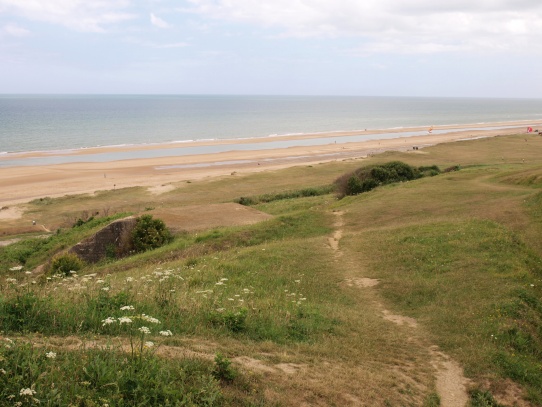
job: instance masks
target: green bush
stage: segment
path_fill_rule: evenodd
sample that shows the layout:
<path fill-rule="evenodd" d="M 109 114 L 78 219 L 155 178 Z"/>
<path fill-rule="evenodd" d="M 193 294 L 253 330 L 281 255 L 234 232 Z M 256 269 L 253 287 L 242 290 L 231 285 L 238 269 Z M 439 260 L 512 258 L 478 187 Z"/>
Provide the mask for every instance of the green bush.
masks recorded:
<path fill-rule="evenodd" d="M 233 332 L 243 332 L 246 328 L 246 319 L 249 311 L 245 308 L 240 308 L 242 309 L 220 312 L 216 312 L 212 313 L 209 317 L 211 323 L 215 325 L 220 325 L 225 326 L 229 330 Z"/>
<path fill-rule="evenodd" d="M 172 235 L 162 220 L 158 219 L 153 219 L 152 215 L 143 215 L 137 219 L 137 223 L 132 233 L 132 243 L 133 247 L 136 252 L 142 252 L 154 249 L 162 246 L 172 241 Z"/>
<path fill-rule="evenodd" d="M 230 382 L 234 380 L 237 375 L 237 371 L 231 367 L 231 361 L 223 355 L 221 353 L 217 353 L 214 360 L 215 364 L 215 367 L 213 371 L 213 375 L 216 379 L 225 381 Z"/>
<path fill-rule="evenodd" d="M 50 264 L 49 269 L 49 274 L 62 274 L 67 276 L 70 275 L 70 271 L 78 271 L 82 269 L 85 265 L 84 261 L 77 256 L 76 254 L 72 253 L 65 253 L 57 255 L 53 258 Z"/>
<path fill-rule="evenodd" d="M 417 167 L 413 167 L 405 163 L 398 161 L 393 161 L 381 165 L 364 167 L 342 176 L 337 179 L 334 184 L 339 197 L 343 197 L 347 195 L 356 195 L 360 193 L 367 192 L 379 186 L 397 182 L 402 182 L 417 179 L 426 176 L 432 176 L 440 174 L 440 170 L 437 166 Z"/>

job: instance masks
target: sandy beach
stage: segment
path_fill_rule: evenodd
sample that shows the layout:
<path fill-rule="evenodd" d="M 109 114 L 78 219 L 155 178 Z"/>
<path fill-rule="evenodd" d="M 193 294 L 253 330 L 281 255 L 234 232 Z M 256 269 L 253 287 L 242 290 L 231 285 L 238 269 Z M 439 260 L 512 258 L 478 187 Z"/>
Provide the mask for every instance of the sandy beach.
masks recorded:
<path fill-rule="evenodd" d="M 160 192 L 171 183 L 208 177 L 229 176 L 233 173 L 244 173 L 271 170 L 297 165 L 308 165 L 317 163 L 363 157 L 389 150 L 412 151 L 414 146 L 421 148 L 437 144 L 467 139 L 513 134 L 526 134 L 527 125 L 535 128 L 542 127 L 542 122 L 503 122 L 495 123 L 452 126 L 434 126 L 432 134 L 425 128 L 384 129 L 282 136 L 271 139 L 266 138 L 235 140 L 202 141 L 181 144 L 141 145 L 84 149 L 70 152 L 66 159 L 66 153 L 57 153 L 69 162 L 71 156 L 74 162 L 49 165 L 25 165 L 0 167 L 0 207 L 8 207 L 46 196 L 54 197 L 136 186 L 153 187 L 155 192 Z M 151 158 L 132 158 L 92 163 L 92 156 L 111 152 L 113 158 L 118 153 L 125 153 L 147 151 Z M 183 149 L 203 146 L 222 146 L 223 151 L 215 153 L 179 154 Z M 56 152 L 34 152 L 15 155 L 17 160 L 54 156 Z M 276 141 L 294 141 L 288 148 L 263 148 L 267 142 Z M 361 141 L 348 141 L 361 134 L 373 139 Z M 315 146 L 310 144 L 310 140 L 328 140 Z M 3 162 L 8 164 L 11 157 L 2 157 Z M 153 156 L 153 150 L 160 150 L 159 156 Z M 414 132 L 419 132 L 423 135 L 410 136 Z M 386 135 L 386 139 L 378 139 L 379 135 Z M 171 150 L 173 154 L 169 155 L 164 150 Z"/>

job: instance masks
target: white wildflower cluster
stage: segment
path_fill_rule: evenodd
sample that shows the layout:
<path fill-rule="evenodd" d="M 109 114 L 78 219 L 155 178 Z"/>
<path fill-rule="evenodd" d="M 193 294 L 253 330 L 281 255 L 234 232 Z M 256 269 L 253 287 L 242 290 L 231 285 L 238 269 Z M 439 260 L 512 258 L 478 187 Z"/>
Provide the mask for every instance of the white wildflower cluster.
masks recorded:
<path fill-rule="evenodd" d="M 291 292 L 293 293 L 286 294 L 286 296 L 291 298 L 291 302 L 297 304 L 295 305 L 300 305 L 305 301 L 307 300 L 306 297 L 302 296 L 304 295 L 300 293 Z"/>
<path fill-rule="evenodd" d="M 134 310 L 134 307 L 132 305 L 128 305 L 126 306 L 122 306 L 120 309 L 120 310 L 125 311 L 130 311 Z"/>
<path fill-rule="evenodd" d="M 109 317 L 104 320 L 102 320 L 102 326 L 104 326 L 112 324 L 116 322 L 116 319 L 112 317 Z"/>
<path fill-rule="evenodd" d="M 144 343 L 144 347 L 146 348 L 150 348 L 154 346 L 154 343 L 151 341 L 147 341 Z"/>
<path fill-rule="evenodd" d="M 133 322 L 131 318 L 127 317 L 119 317 L 118 320 L 120 325 L 125 324 L 131 324 Z"/>
<path fill-rule="evenodd" d="M 24 388 L 19 391 L 20 396 L 30 396 L 32 396 L 31 397 L 35 395 L 36 393 L 37 392 L 33 389 L 29 388 Z"/>
<path fill-rule="evenodd" d="M 143 327 L 138 328 L 139 331 L 144 334 L 150 334 L 151 332 L 149 328 L 145 326 L 141 326 Z"/>
<path fill-rule="evenodd" d="M 141 314 L 141 315 L 139 318 L 145 321 L 155 324 L 160 324 L 161 322 L 157 319 L 153 317 L 143 314 Z"/>
<path fill-rule="evenodd" d="M 165 331 L 160 331 L 159 334 L 163 336 L 171 336 L 173 335 L 171 331 L 169 330 L 163 330 Z"/>
<path fill-rule="evenodd" d="M 6 370 L 5 370 L 2 368 L 0 368 L 0 374 L 5 375 L 7 374 Z"/>
<path fill-rule="evenodd" d="M 15 284 L 17 283 L 17 279 L 13 278 L 6 278 L 6 282 L 11 284 Z"/>
<path fill-rule="evenodd" d="M 57 356 L 58 355 L 54 352 L 50 351 L 45 354 L 46 357 L 50 359 L 55 359 Z"/>
<path fill-rule="evenodd" d="M 23 266 L 17 266 L 9 268 L 10 271 L 19 271 L 23 269 Z"/>

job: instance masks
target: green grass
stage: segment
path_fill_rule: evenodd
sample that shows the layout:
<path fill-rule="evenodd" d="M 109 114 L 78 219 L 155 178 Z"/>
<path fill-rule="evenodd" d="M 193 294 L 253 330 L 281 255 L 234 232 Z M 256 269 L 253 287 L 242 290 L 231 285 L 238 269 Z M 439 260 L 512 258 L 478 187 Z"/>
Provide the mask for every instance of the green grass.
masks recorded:
<path fill-rule="evenodd" d="M 0 354 L 4 373 L 0 375 L 0 398 L 4 406 L 7 401 L 10 405 L 99 406 L 107 405 L 122 406 L 157 405 L 198 406 L 224 406 L 224 399 L 220 385 L 213 375 L 213 364 L 195 359 L 165 360 L 154 355 L 152 350 L 146 349 L 136 358 L 127 358 L 124 352 L 110 345 L 99 348 L 88 348 L 74 351 L 58 350 L 51 346 L 36 347 L 24 342 L 3 342 L 0 349 Z"/>
<path fill-rule="evenodd" d="M 99 218 L 75 228 L 66 228 L 46 239 L 29 239 L 0 249 L 3 285 L 0 294 L 0 368 L 11 374 L 0 376 L 0 404 L 38 404 L 20 390 L 32 389 L 42 405 L 159 405 L 174 400 L 181 405 L 279 406 L 284 405 L 380 405 L 439 406 L 441 397 L 436 393 L 429 346 L 435 345 L 462 365 L 472 382 L 471 406 L 500 406 L 499 391 L 512 380 L 522 392 L 517 396 L 541 406 L 542 292 L 542 194 L 538 189 L 542 175 L 542 140 L 508 137 L 440 145 L 424 150 L 424 154 L 388 153 L 363 161 L 371 165 L 397 159 L 415 166 L 436 164 L 441 168 L 461 164 L 462 171 L 388 186 L 339 201 L 332 194 L 294 197 L 291 192 L 319 187 L 360 166 L 360 160 L 181 184 L 178 189 L 153 199 L 141 188 L 37 201 L 29 205 L 27 216 L 64 216 L 66 225 L 82 214 L 111 205 L 111 213 L 124 209 L 137 212 L 147 207 L 175 208 L 202 203 L 231 201 L 239 196 L 258 198 L 254 207 L 275 217 L 259 224 L 179 234 L 164 247 L 119 260 L 108 260 L 68 277 L 41 277 L 24 273 L 90 234 L 107 221 Z M 418 329 L 393 324 L 382 317 L 382 309 L 417 319 Z M 379 278 L 379 286 L 361 289 L 351 282 L 358 277 Z M 338 252 L 332 251 L 328 240 L 337 228 L 343 229 Z M 85 346 L 68 346 L 76 338 Z M 333 209 L 345 212 L 340 218 L 332 214 Z M 156 343 L 152 349 L 143 346 L 148 340 Z M 163 337 L 159 332 L 171 331 L 173 336 Z M 47 358 L 47 352 L 56 352 L 56 358 Z M 8 269 L 23 264 L 23 271 Z M 17 338 L 12 345 L 4 337 Z M 159 320 L 153 324 L 145 315 Z M 283 373 L 289 367 L 296 373 Z"/>

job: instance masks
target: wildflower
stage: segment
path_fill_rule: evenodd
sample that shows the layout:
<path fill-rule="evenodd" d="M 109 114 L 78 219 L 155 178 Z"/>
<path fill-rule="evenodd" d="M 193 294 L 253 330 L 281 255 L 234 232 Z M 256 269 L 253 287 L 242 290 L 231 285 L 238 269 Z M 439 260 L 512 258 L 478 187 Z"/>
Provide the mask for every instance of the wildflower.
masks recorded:
<path fill-rule="evenodd" d="M 105 291 L 109 291 L 110 289 L 110 287 L 103 287 L 102 290 Z"/>
<path fill-rule="evenodd" d="M 123 306 L 119 309 L 123 311 L 134 310 L 134 307 L 131 305 L 126 305 L 128 306 Z"/>
<path fill-rule="evenodd" d="M 6 278 L 6 282 L 15 284 L 18 281 L 14 278 Z"/>
<path fill-rule="evenodd" d="M 224 312 L 225 310 L 225 308 L 217 308 L 216 311 L 219 312 Z"/>
<path fill-rule="evenodd" d="M 153 317 L 143 314 L 141 314 L 141 319 L 142 319 L 148 322 L 156 324 L 159 324 L 160 322 L 159 320 Z"/>
<path fill-rule="evenodd" d="M 127 317 L 122 317 L 118 318 L 118 320 L 121 325 L 124 324 L 129 324 L 133 322 L 132 319 L 131 319 Z"/>
<path fill-rule="evenodd" d="M 159 334 L 163 336 L 171 336 L 173 335 L 171 331 L 170 330 L 166 330 L 164 331 L 160 331 Z"/>
<path fill-rule="evenodd" d="M 149 328 L 144 326 L 141 327 L 137 329 L 144 334 L 150 334 L 151 332 Z"/>
<path fill-rule="evenodd" d="M 51 352 L 46 353 L 46 357 L 50 359 L 55 359 L 57 355 L 55 352 L 49 351 Z"/>
<path fill-rule="evenodd" d="M 33 273 L 30 271 L 26 271 L 25 274 L 30 275 Z"/>
<path fill-rule="evenodd" d="M 145 348 L 150 348 L 154 346 L 154 343 L 151 341 L 146 341 L 144 345 Z"/>
<path fill-rule="evenodd" d="M 100 279 L 96 280 L 97 285 L 98 284 L 102 284 L 105 283 L 105 280 Z"/>
<path fill-rule="evenodd" d="M 5 375 L 8 373 L 2 368 L 1 367 L 0 372 L 1 374 Z"/>
<path fill-rule="evenodd" d="M 8 396 L 7 395 L 7 399 L 11 400 L 12 399 L 16 397 L 14 396 L 16 395 L 12 394 Z"/>
<path fill-rule="evenodd" d="M 22 396 L 32 396 L 37 393 L 36 392 L 36 391 L 30 388 L 23 388 L 25 389 L 21 389 L 19 394 Z"/>
<path fill-rule="evenodd" d="M 109 317 L 104 320 L 102 320 L 102 326 L 104 326 L 115 323 L 116 322 L 115 318 L 111 317 Z"/>
<path fill-rule="evenodd" d="M 14 341 L 9 338 L 4 338 L 5 341 L 11 344 L 14 344 Z"/>
<path fill-rule="evenodd" d="M 294 279 L 295 283 L 300 283 L 300 280 L 295 280 Z"/>
<path fill-rule="evenodd" d="M 13 271 L 19 271 L 23 269 L 23 266 L 14 266 L 16 267 L 12 267 L 8 270 Z"/>
<path fill-rule="evenodd" d="M 133 277 L 127 277 L 126 280 L 126 282 L 130 282 L 134 281 Z"/>
<path fill-rule="evenodd" d="M 226 285 L 221 281 L 220 281 L 215 284 L 216 285 Z"/>
<path fill-rule="evenodd" d="M 73 275 L 77 274 L 77 271 L 71 270 L 68 272 Z"/>
<path fill-rule="evenodd" d="M 229 301 L 234 301 L 234 299 L 232 298 L 228 298 Z"/>
<path fill-rule="evenodd" d="M 228 281 L 228 278 L 221 278 L 220 282 L 221 281 Z"/>

